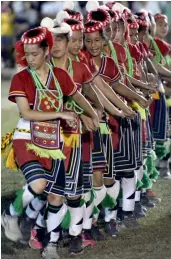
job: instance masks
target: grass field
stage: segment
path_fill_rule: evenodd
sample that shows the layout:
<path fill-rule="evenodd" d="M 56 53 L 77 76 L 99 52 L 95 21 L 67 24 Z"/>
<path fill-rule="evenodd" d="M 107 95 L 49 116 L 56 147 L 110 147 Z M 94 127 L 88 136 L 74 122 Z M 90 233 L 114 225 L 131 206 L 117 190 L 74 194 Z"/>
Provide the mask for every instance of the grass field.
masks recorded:
<path fill-rule="evenodd" d="M 139 221 L 142 227 L 138 230 L 131 231 L 127 230 L 122 231 L 118 239 L 109 239 L 104 242 L 99 242 L 96 248 L 92 249 L 86 249 L 83 255 L 78 256 L 79 259 L 171 259 L 171 181 L 159 180 L 154 186 L 154 190 L 157 192 L 158 196 L 162 198 L 162 202 L 153 209 L 148 210 L 148 217 Z M 7 207 L 10 202 L 14 192 L 16 190 L 23 185 L 24 179 L 21 172 L 11 172 L 10 170 L 4 169 L 2 163 L 1 178 L 2 206 L 2 210 Z M 1 245 L 2 253 L 1 258 L 6 259 L 37 259 L 41 258 L 40 253 L 20 244 L 16 244 L 6 239 L 2 231 L 2 241 Z M 2 129 L 1 127 L 2 135 L 11 130 L 16 126 L 18 115 L 15 105 L 11 104 L 7 100 L 9 85 L 9 81 L 2 82 Z M 68 258 L 67 249 L 60 249 L 59 253 L 61 254 L 62 259 Z"/>

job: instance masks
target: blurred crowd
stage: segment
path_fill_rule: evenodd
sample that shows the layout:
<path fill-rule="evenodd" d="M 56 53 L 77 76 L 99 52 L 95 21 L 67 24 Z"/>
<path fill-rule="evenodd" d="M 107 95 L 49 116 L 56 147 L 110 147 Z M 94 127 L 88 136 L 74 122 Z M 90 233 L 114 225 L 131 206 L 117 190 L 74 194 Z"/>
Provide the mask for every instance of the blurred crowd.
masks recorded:
<path fill-rule="evenodd" d="M 47 16 L 54 19 L 56 15 L 59 11 L 63 9 L 63 1 L 16 1 L 2 1 L 1 4 L 1 64 L 1 68 L 11 68 L 15 67 L 15 55 L 13 46 L 14 46 L 15 41 L 20 39 L 22 33 L 28 29 L 33 28 L 39 25 L 42 18 Z M 145 9 L 153 14 L 158 13 L 163 13 L 167 15 L 170 26 L 171 28 L 171 2 L 163 1 L 156 2 L 148 1 L 125 1 L 121 3 L 128 7 L 135 12 Z M 75 10 L 81 11 L 84 16 L 85 10 L 85 6 L 88 1 L 77 1 Z M 171 42 L 171 32 L 168 37 L 167 41 Z M 101 3 L 103 4 L 103 0 Z"/>

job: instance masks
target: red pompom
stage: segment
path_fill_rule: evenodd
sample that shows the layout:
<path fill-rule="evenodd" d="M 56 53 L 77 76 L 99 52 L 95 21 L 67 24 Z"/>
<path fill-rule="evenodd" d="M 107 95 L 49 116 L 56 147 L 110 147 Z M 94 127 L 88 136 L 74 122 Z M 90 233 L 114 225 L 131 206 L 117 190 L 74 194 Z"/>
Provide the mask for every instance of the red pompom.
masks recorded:
<path fill-rule="evenodd" d="M 23 45 L 22 41 L 17 41 L 15 44 L 15 55 L 16 63 L 22 66 L 27 66 L 27 62 L 25 57 L 24 48 L 24 43 Z"/>

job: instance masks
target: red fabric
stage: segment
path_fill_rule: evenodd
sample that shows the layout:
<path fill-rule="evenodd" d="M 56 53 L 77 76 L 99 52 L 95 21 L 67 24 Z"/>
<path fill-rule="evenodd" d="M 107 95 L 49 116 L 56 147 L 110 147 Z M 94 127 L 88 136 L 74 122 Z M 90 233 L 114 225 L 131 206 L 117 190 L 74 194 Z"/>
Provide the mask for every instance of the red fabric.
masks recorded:
<path fill-rule="evenodd" d="M 73 80 L 78 87 L 80 89 L 82 86 L 82 84 L 91 82 L 93 79 L 93 78 L 92 74 L 87 66 L 83 63 L 75 61 L 72 61 L 73 71 Z"/>
<path fill-rule="evenodd" d="M 78 59 L 79 57 L 80 62 L 88 66 L 88 61 L 85 55 L 81 50 L 78 54 Z"/>
<path fill-rule="evenodd" d="M 127 56 L 126 58 L 126 52 L 124 47 L 119 43 L 114 42 L 113 45 L 116 51 L 117 56 L 118 60 L 119 63 L 122 64 L 120 63 L 125 63 L 126 61 Z"/>
<path fill-rule="evenodd" d="M 150 50 L 145 42 L 141 43 L 143 44 L 145 50 L 146 50 L 148 57 L 148 58 L 152 58 L 153 56 L 153 54 Z"/>
<path fill-rule="evenodd" d="M 154 117 L 155 111 L 155 100 L 153 100 L 152 103 L 151 103 L 149 108 L 150 112 L 150 119 L 152 126 L 153 124 Z"/>
<path fill-rule="evenodd" d="M 112 137 L 112 141 L 114 150 L 116 150 L 119 146 L 120 139 L 119 136 L 119 124 L 118 122 L 113 116 L 109 115 L 110 128 L 112 132 L 112 136 L 110 137 Z"/>
<path fill-rule="evenodd" d="M 119 80 L 120 78 L 121 80 L 121 76 L 119 71 L 113 59 L 112 58 L 103 56 L 101 60 L 102 60 L 101 67 L 99 69 L 99 73 L 104 80 L 105 81 L 110 85 L 115 82 Z"/>
<path fill-rule="evenodd" d="M 142 120 L 142 142 L 145 143 L 147 139 L 147 134 L 146 121 Z"/>
<path fill-rule="evenodd" d="M 155 42 L 157 43 L 158 47 L 159 48 L 161 53 L 162 53 L 163 56 L 166 56 L 171 50 L 169 45 L 165 41 L 158 38 L 155 38 Z"/>
<path fill-rule="evenodd" d="M 85 56 L 87 63 L 88 61 L 88 66 L 92 74 L 98 73 L 97 72 L 97 71 L 95 63 L 91 55 L 88 51 L 84 50 L 81 51 L 81 53 Z"/>
<path fill-rule="evenodd" d="M 13 102 L 16 102 L 14 97 L 26 97 L 30 105 L 34 104 L 36 92 L 36 88 L 33 80 L 30 74 L 27 70 L 28 69 L 25 69 L 13 76 L 10 88 L 9 95 L 8 99 Z M 62 69 L 58 68 L 53 68 L 54 73 L 59 83 L 63 93 L 63 95 L 68 96 L 74 94 L 77 89 L 77 87 L 67 72 Z M 52 78 L 50 84 L 49 89 L 54 90 L 56 90 L 55 83 L 52 76 Z"/>
<path fill-rule="evenodd" d="M 26 145 L 27 143 L 31 143 L 31 141 L 27 140 L 19 139 L 15 139 L 17 140 L 13 140 L 13 144 L 15 156 L 15 158 L 19 166 L 20 167 L 26 163 L 34 161 L 38 161 L 41 165 L 49 170 L 51 169 L 52 164 L 52 160 L 48 158 L 41 158 L 37 156 L 36 155 L 32 150 L 27 150 Z"/>
<path fill-rule="evenodd" d="M 65 172 L 66 171 L 67 171 L 69 167 L 70 158 L 72 150 L 72 149 L 73 148 L 64 146 L 63 148 L 63 152 L 66 158 L 64 161 Z"/>
<path fill-rule="evenodd" d="M 85 132 L 87 133 L 83 133 L 82 136 L 82 161 L 85 162 L 90 162 L 91 158 L 90 151 L 91 141 L 91 137 L 89 132 Z"/>
<path fill-rule="evenodd" d="M 138 42 L 136 45 L 141 53 L 143 58 L 143 59 L 147 59 L 148 55 L 148 54 L 144 46 L 141 42 Z"/>
<path fill-rule="evenodd" d="M 25 56 L 24 50 L 24 46 L 22 42 L 23 41 L 17 41 L 15 45 L 15 53 L 16 63 L 22 65 L 20 66 L 25 66 L 23 67 L 27 66 L 27 62 Z"/>
<path fill-rule="evenodd" d="M 137 47 L 137 46 L 130 44 L 128 44 L 131 56 L 136 60 L 137 64 L 139 64 L 141 62 L 143 57 L 141 53 Z"/>

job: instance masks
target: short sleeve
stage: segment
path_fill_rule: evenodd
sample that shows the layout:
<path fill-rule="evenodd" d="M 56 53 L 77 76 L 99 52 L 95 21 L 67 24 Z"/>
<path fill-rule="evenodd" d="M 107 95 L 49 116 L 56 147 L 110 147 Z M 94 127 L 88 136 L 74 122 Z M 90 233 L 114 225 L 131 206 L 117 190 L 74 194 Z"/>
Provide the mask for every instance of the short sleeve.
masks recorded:
<path fill-rule="evenodd" d="M 86 65 L 82 64 L 83 70 L 83 82 L 84 84 L 89 83 L 93 80 L 94 77 L 93 76 L 89 69 Z"/>
<path fill-rule="evenodd" d="M 57 80 L 59 76 L 61 78 L 59 78 L 61 83 L 60 85 L 64 96 L 71 96 L 77 91 L 77 87 L 73 80 L 70 76 L 65 70 L 57 68 L 54 68 L 56 72 L 57 78 Z"/>
<path fill-rule="evenodd" d="M 91 55 L 88 51 L 82 51 L 82 53 L 85 57 L 88 63 L 87 64 L 87 65 L 89 69 L 93 75 L 93 76 L 97 76 L 98 74 L 98 69 Z"/>
<path fill-rule="evenodd" d="M 157 44 L 159 49 L 163 56 L 167 56 L 165 55 L 169 54 L 170 50 L 169 45 L 165 42 L 164 41 L 159 39 L 155 39 L 155 40 Z"/>
<path fill-rule="evenodd" d="M 102 59 L 102 63 L 101 67 L 99 71 L 99 73 L 111 83 L 113 83 L 119 80 L 120 78 L 121 80 L 121 75 L 113 59 L 108 57 L 103 57 Z"/>
<path fill-rule="evenodd" d="M 117 43 L 113 43 L 113 45 L 115 49 L 117 55 L 118 61 L 120 64 L 125 64 L 127 58 L 126 55 L 126 50 L 125 49 L 121 44 Z"/>
<path fill-rule="evenodd" d="M 15 98 L 18 97 L 23 97 L 27 98 L 25 90 L 24 84 L 21 79 L 20 77 L 20 73 L 17 73 L 12 79 L 10 88 L 9 93 L 8 99 L 13 102 L 16 102 Z"/>
<path fill-rule="evenodd" d="M 141 62 L 143 57 L 141 53 L 137 47 L 136 46 L 132 46 L 131 51 L 131 55 L 134 59 L 135 57 L 135 59 L 138 65 L 140 62 Z"/>

